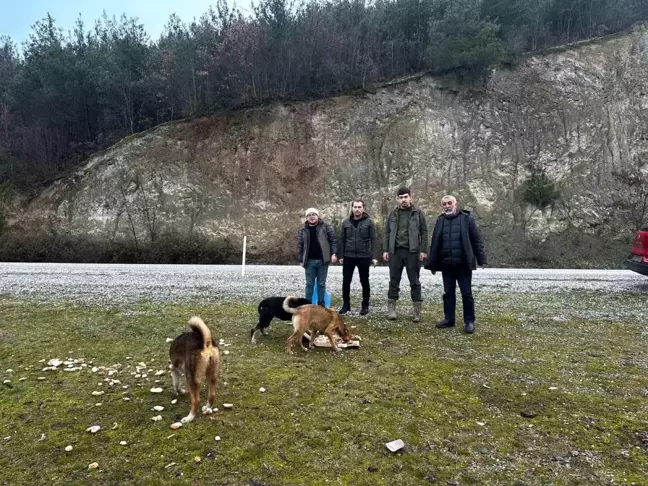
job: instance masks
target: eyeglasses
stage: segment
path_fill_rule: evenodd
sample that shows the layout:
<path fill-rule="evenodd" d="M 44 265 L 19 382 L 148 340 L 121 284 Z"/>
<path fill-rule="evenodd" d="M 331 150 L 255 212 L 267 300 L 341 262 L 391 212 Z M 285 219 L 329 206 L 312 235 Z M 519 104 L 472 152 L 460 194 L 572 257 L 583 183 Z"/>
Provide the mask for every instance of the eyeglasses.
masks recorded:
<path fill-rule="evenodd" d="M 454 205 L 454 202 L 450 201 L 446 202 L 442 202 L 442 206 L 445 207 L 450 207 Z"/>
<path fill-rule="evenodd" d="M 307 214 L 307 217 L 316 216 L 318 216 L 317 213 L 311 213 Z"/>

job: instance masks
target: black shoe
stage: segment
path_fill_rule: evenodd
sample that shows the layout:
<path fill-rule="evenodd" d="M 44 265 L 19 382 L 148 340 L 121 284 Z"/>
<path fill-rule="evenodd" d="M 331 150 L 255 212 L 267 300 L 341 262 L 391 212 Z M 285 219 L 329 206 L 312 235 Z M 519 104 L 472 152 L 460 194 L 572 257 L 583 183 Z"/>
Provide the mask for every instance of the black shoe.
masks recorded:
<path fill-rule="evenodd" d="M 340 309 L 338 312 L 338 314 L 342 315 L 347 313 L 350 311 L 350 307 L 348 304 L 344 304 Z"/>
<path fill-rule="evenodd" d="M 369 313 L 369 307 L 367 306 L 362 306 L 360 311 L 360 315 L 365 315 Z"/>
<path fill-rule="evenodd" d="M 474 333 L 475 329 L 475 325 L 474 322 L 470 321 L 472 322 L 466 322 L 464 327 L 464 331 L 469 334 L 470 334 Z"/>
<path fill-rule="evenodd" d="M 436 328 L 441 328 L 439 329 L 454 327 L 455 325 L 455 321 L 451 321 L 447 319 L 442 319 L 444 320 L 440 321 L 436 324 Z"/>

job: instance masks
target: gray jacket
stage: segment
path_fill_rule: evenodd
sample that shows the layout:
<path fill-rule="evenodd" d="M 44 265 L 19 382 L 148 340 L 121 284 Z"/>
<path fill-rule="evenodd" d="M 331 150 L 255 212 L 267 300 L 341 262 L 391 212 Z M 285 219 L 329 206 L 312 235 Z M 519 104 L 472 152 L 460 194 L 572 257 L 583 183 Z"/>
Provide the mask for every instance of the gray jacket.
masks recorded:
<path fill-rule="evenodd" d="M 319 219 L 317 225 L 317 236 L 322 252 L 324 263 L 330 263 L 332 254 L 337 254 L 337 242 L 335 232 L 332 227 L 321 219 Z M 300 263 L 304 263 L 308 260 L 308 256 L 310 241 L 310 234 L 308 228 L 308 222 L 305 222 L 303 227 L 299 230 L 298 237 L 298 248 Z"/>
<path fill-rule="evenodd" d="M 375 224 L 366 212 L 358 222 L 357 226 L 353 224 L 353 214 L 348 218 L 343 221 L 341 229 L 340 240 L 340 258 L 372 258 L 377 249 L 377 241 Z"/>
<path fill-rule="evenodd" d="M 412 207 L 410 214 L 408 231 L 409 235 L 409 251 L 417 253 L 427 251 L 428 239 L 428 232 L 426 220 L 420 208 Z M 397 225 L 397 221 L 399 208 L 396 208 L 388 215 L 385 226 L 384 243 L 383 249 L 391 255 L 395 252 Z"/>

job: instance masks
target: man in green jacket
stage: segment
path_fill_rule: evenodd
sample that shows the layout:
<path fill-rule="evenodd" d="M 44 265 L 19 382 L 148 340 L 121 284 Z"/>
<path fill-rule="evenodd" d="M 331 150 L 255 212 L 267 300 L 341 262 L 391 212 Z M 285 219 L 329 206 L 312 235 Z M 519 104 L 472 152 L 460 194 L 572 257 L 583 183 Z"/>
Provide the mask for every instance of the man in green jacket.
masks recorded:
<path fill-rule="evenodd" d="M 419 278 L 421 262 L 427 258 L 428 233 L 426 220 L 421 210 L 413 206 L 409 188 L 401 187 L 397 193 L 398 207 L 388 215 L 385 226 L 383 259 L 389 264 L 390 276 L 388 295 L 388 311 L 390 320 L 396 320 L 396 303 L 399 297 L 400 285 L 403 269 L 405 267 L 411 289 L 411 296 L 413 303 L 413 322 L 419 322 L 422 302 L 420 278 Z"/>

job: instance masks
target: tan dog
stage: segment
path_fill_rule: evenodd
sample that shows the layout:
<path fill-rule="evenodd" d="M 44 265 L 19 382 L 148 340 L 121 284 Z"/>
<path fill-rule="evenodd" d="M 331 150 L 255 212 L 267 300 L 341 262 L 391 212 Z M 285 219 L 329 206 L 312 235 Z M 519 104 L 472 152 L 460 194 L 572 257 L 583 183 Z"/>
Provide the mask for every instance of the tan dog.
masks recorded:
<path fill-rule="evenodd" d="M 288 296 L 284 301 L 283 308 L 286 312 L 293 314 L 292 320 L 294 332 L 287 341 L 286 352 L 292 354 L 292 347 L 295 340 L 299 342 L 303 350 L 308 351 L 304 346 L 302 342 L 302 336 L 307 331 L 311 331 L 311 336 L 309 348 L 312 348 L 317 333 L 320 332 L 327 335 L 332 347 L 332 351 L 339 351 L 334 339 L 333 332 L 335 332 L 346 342 L 350 341 L 351 336 L 342 318 L 335 310 L 317 305 L 309 304 L 294 308 L 289 307 L 290 300 L 296 298 Z"/>
<path fill-rule="evenodd" d="M 203 377 L 207 378 L 209 386 L 208 404 L 202 407 L 203 414 L 212 414 L 220 365 L 220 351 L 217 344 L 213 339 L 210 330 L 199 317 L 192 317 L 189 322 L 190 332 L 186 332 L 175 338 L 171 344 L 169 353 L 170 357 L 173 387 L 176 394 L 185 392 L 180 388 L 180 374 L 184 372 L 187 386 L 191 399 L 191 409 L 189 415 L 183 418 L 180 422 L 185 423 L 191 422 L 196 416 L 200 402 L 200 384 Z"/>

